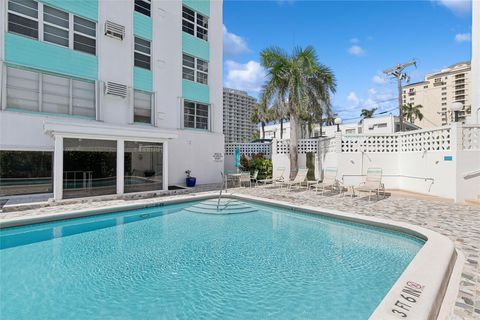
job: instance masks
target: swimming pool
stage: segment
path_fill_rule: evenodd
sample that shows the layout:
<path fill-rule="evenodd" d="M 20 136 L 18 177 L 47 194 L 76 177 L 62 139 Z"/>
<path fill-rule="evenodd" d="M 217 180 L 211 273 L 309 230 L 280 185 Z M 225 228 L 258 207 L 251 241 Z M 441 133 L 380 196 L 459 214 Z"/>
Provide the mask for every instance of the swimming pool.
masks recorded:
<path fill-rule="evenodd" d="M 156 319 L 160 318 L 205 319 L 219 318 L 224 319 L 266 318 L 277 319 L 368 319 L 390 289 L 424 244 L 423 240 L 401 233 L 335 219 L 257 203 L 226 199 L 223 214 L 209 214 L 214 206 L 213 200 L 207 200 L 132 210 L 117 213 L 4 229 L 0 230 L 0 265 L 1 269 L 0 312 L 2 319 L 58 319 L 62 318 L 87 319 Z"/>

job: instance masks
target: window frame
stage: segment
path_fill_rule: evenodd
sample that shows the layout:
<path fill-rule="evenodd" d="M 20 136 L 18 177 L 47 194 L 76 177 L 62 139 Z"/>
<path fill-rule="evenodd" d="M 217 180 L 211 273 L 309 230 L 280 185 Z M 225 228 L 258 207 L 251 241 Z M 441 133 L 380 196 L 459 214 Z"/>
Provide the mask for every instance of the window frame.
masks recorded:
<path fill-rule="evenodd" d="M 8 7 L 11 0 L 6 0 L 6 30 L 7 32 L 32 39 L 61 47 L 66 48 L 86 54 L 97 56 L 98 52 L 97 38 L 98 34 L 98 23 L 88 18 L 74 14 L 65 10 L 40 2 L 35 1 L 37 4 L 37 18 L 32 17 L 12 10 Z M 37 37 L 30 36 L 10 30 L 9 25 L 10 20 L 8 16 L 12 14 L 28 20 L 35 21 L 37 24 Z M 68 46 L 61 45 L 61 44 L 45 40 L 44 33 L 45 25 L 50 27 L 59 29 L 68 32 Z M 68 28 L 49 22 L 44 19 L 45 10 L 44 9 L 45 6 L 64 13 L 68 14 Z M 75 34 L 95 40 L 95 54 L 80 50 L 74 48 L 74 40 Z M 88 35 L 80 31 L 75 31 L 75 17 L 89 21 L 95 25 L 95 36 Z"/>
<path fill-rule="evenodd" d="M 182 31 L 187 33 L 195 37 L 207 42 L 209 41 L 209 17 L 196 11 L 193 9 L 183 4 L 182 7 Z M 193 12 L 193 21 L 188 19 L 184 16 L 185 8 Z M 193 24 L 193 34 L 188 32 L 184 31 L 185 22 L 189 24 Z M 203 21 L 206 26 L 202 25 L 199 21 Z M 201 32 L 198 32 L 200 28 Z"/>
<path fill-rule="evenodd" d="M 149 0 L 135 0 L 133 1 L 134 7 L 134 12 L 138 12 L 140 14 L 144 15 L 148 17 L 151 17 L 152 11 L 152 7 L 151 9 L 152 2 Z M 149 5 L 150 8 L 148 9 L 149 13 L 148 15 L 144 13 L 137 10 L 136 11 L 137 6 L 136 2 L 139 1 L 140 1 Z M 143 9 L 148 10 L 146 9 L 142 7 Z"/>
<path fill-rule="evenodd" d="M 182 53 L 182 79 L 206 85 L 209 85 L 209 61 L 190 55 L 186 53 Z M 192 58 L 193 58 L 193 64 L 194 64 L 193 68 L 184 64 L 185 60 L 185 57 Z M 185 74 L 184 69 L 189 69 L 187 70 L 193 71 L 193 80 L 188 78 L 185 78 L 184 75 Z M 201 62 L 206 64 L 206 71 L 199 69 L 198 66 L 199 65 L 198 61 L 202 61 Z M 199 75 L 202 75 L 206 77 L 206 82 L 199 81 Z"/>
<path fill-rule="evenodd" d="M 140 68 L 151 71 L 152 67 L 152 54 L 151 41 L 137 36 L 134 36 L 134 66 Z M 142 66 L 136 64 L 137 59 L 136 59 L 135 55 L 137 54 L 148 57 L 149 59 L 149 63 L 148 61 L 149 68 L 146 68 Z M 146 53 L 142 51 L 136 49 L 137 43 L 137 39 L 141 40 L 142 41 L 148 42 L 149 46 L 148 48 L 149 50 L 149 54 Z M 145 47 L 145 46 L 138 44 L 141 46 Z"/>
<path fill-rule="evenodd" d="M 4 110 L 13 109 L 18 109 L 33 113 L 58 115 L 65 116 L 81 117 L 96 120 L 97 118 L 98 103 L 97 98 L 97 85 L 96 81 L 67 76 L 59 74 L 44 72 L 35 69 L 23 68 L 18 68 L 6 65 L 6 70 L 4 83 L 5 89 L 5 101 L 6 105 L 2 106 Z M 36 75 L 37 90 L 34 91 L 37 95 L 35 102 L 37 104 L 34 110 L 15 106 L 8 105 L 9 89 L 10 88 L 18 90 L 19 89 L 24 89 L 20 87 L 16 88 L 9 85 L 8 69 L 18 70 L 30 72 Z M 49 103 L 44 101 L 44 95 L 55 95 L 55 93 L 47 92 L 44 85 L 45 80 L 44 77 L 45 75 L 53 77 L 62 78 L 68 81 L 68 113 L 60 112 L 46 112 L 44 109 L 44 105 Z M 92 115 L 82 115 L 75 112 L 78 108 L 87 109 L 83 106 L 74 105 L 74 100 L 82 99 L 87 100 L 83 97 L 74 96 L 74 81 L 88 83 L 93 86 L 93 109 L 91 107 Z M 52 85 L 56 85 L 53 82 Z"/>
<path fill-rule="evenodd" d="M 198 130 L 208 132 L 211 130 L 211 125 L 210 121 L 211 117 L 211 106 L 210 104 L 184 99 L 183 102 L 183 110 L 182 108 L 183 114 L 183 118 L 182 120 L 183 128 L 189 130 Z M 204 106 L 206 106 L 207 110 L 207 116 L 202 116 L 198 114 L 198 107 L 199 105 Z M 190 114 L 185 112 L 185 110 L 187 103 L 190 103 L 194 105 L 194 114 Z M 185 119 L 186 115 L 194 116 L 193 117 L 193 127 L 189 126 L 186 125 L 186 123 Z M 202 128 L 198 126 L 199 122 L 198 123 L 197 118 L 201 118 L 206 119 L 206 128 Z"/>
<path fill-rule="evenodd" d="M 155 102 L 154 98 L 154 94 L 153 92 L 143 91 L 145 90 L 134 89 L 133 92 L 133 105 L 132 120 L 131 120 L 133 124 L 139 124 L 150 125 L 154 126 L 155 125 L 154 120 L 154 106 Z M 135 93 L 137 93 L 146 94 L 150 96 L 150 122 L 135 121 L 135 108 L 136 110 L 135 103 Z"/>

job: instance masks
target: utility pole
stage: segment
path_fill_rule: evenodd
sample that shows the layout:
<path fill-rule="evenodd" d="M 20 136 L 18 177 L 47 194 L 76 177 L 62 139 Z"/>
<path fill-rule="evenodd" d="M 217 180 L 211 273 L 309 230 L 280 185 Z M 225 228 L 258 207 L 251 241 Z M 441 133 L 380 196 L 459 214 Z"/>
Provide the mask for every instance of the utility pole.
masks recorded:
<path fill-rule="evenodd" d="M 409 82 L 409 76 L 402 71 L 406 68 L 413 65 L 416 67 L 416 60 L 411 60 L 411 61 L 403 64 L 399 64 L 392 68 L 383 71 L 383 73 L 391 77 L 396 78 L 397 82 L 398 98 L 399 116 L 400 120 L 400 131 L 404 131 L 402 103 L 402 80 Z"/>

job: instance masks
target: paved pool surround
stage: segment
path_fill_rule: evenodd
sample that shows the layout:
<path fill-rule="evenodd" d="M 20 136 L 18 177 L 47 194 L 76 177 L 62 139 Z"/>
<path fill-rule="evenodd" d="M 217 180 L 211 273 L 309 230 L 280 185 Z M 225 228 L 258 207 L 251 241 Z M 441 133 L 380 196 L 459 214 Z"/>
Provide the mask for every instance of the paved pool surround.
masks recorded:
<path fill-rule="evenodd" d="M 293 205 L 286 202 L 245 195 L 227 193 L 223 197 L 260 203 L 312 214 L 318 214 L 347 221 L 369 225 L 409 234 L 425 241 L 424 245 L 393 286 L 369 319 L 380 319 L 385 320 L 402 318 L 407 319 L 448 319 L 454 304 L 459 277 L 457 270 L 461 270 L 462 259 L 458 255 L 451 240 L 440 234 L 424 228 L 406 223 L 398 222 L 372 217 L 309 206 L 303 206 Z M 156 206 L 216 198 L 218 194 L 209 194 L 185 195 L 177 198 L 169 199 L 156 199 L 147 203 L 140 203 L 106 206 L 100 208 L 87 210 L 79 210 L 35 216 L 26 216 L 0 220 L 0 228 L 4 228 L 69 219 Z"/>

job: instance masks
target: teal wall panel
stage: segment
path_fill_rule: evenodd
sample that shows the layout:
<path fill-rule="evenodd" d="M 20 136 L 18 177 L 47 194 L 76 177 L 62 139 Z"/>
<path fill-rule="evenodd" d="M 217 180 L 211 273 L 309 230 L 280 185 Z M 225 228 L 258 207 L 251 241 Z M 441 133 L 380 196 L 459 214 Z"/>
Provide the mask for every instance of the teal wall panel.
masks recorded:
<path fill-rule="evenodd" d="M 67 48 L 52 44 L 47 43 L 21 36 L 9 33 L 5 33 L 5 62 L 15 64 L 42 70 L 57 73 L 88 79 L 95 80 L 98 78 L 98 60 L 96 56 L 80 52 Z"/>
<path fill-rule="evenodd" d="M 137 12 L 134 12 L 134 34 L 140 37 L 148 40 L 152 40 L 152 20 L 151 18 Z"/>
<path fill-rule="evenodd" d="M 98 21 L 98 0 L 42 0 L 41 2 L 72 13 L 93 20 Z"/>
<path fill-rule="evenodd" d="M 182 31 L 182 48 L 183 52 L 187 53 L 194 56 L 198 57 L 207 61 L 209 61 L 210 54 L 209 47 L 209 43 Z"/>
<path fill-rule="evenodd" d="M 207 16 L 210 16 L 210 1 L 208 0 L 183 0 L 183 4 L 200 13 Z"/>
<path fill-rule="evenodd" d="M 209 104 L 210 102 L 209 86 L 187 80 L 182 80 L 182 97 L 187 100 L 205 103 Z"/>
<path fill-rule="evenodd" d="M 152 76 L 152 71 L 137 67 L 134 67 L 134 88 L 137 89 L 145 91 L 151 92 L 153 91 Z"/>

